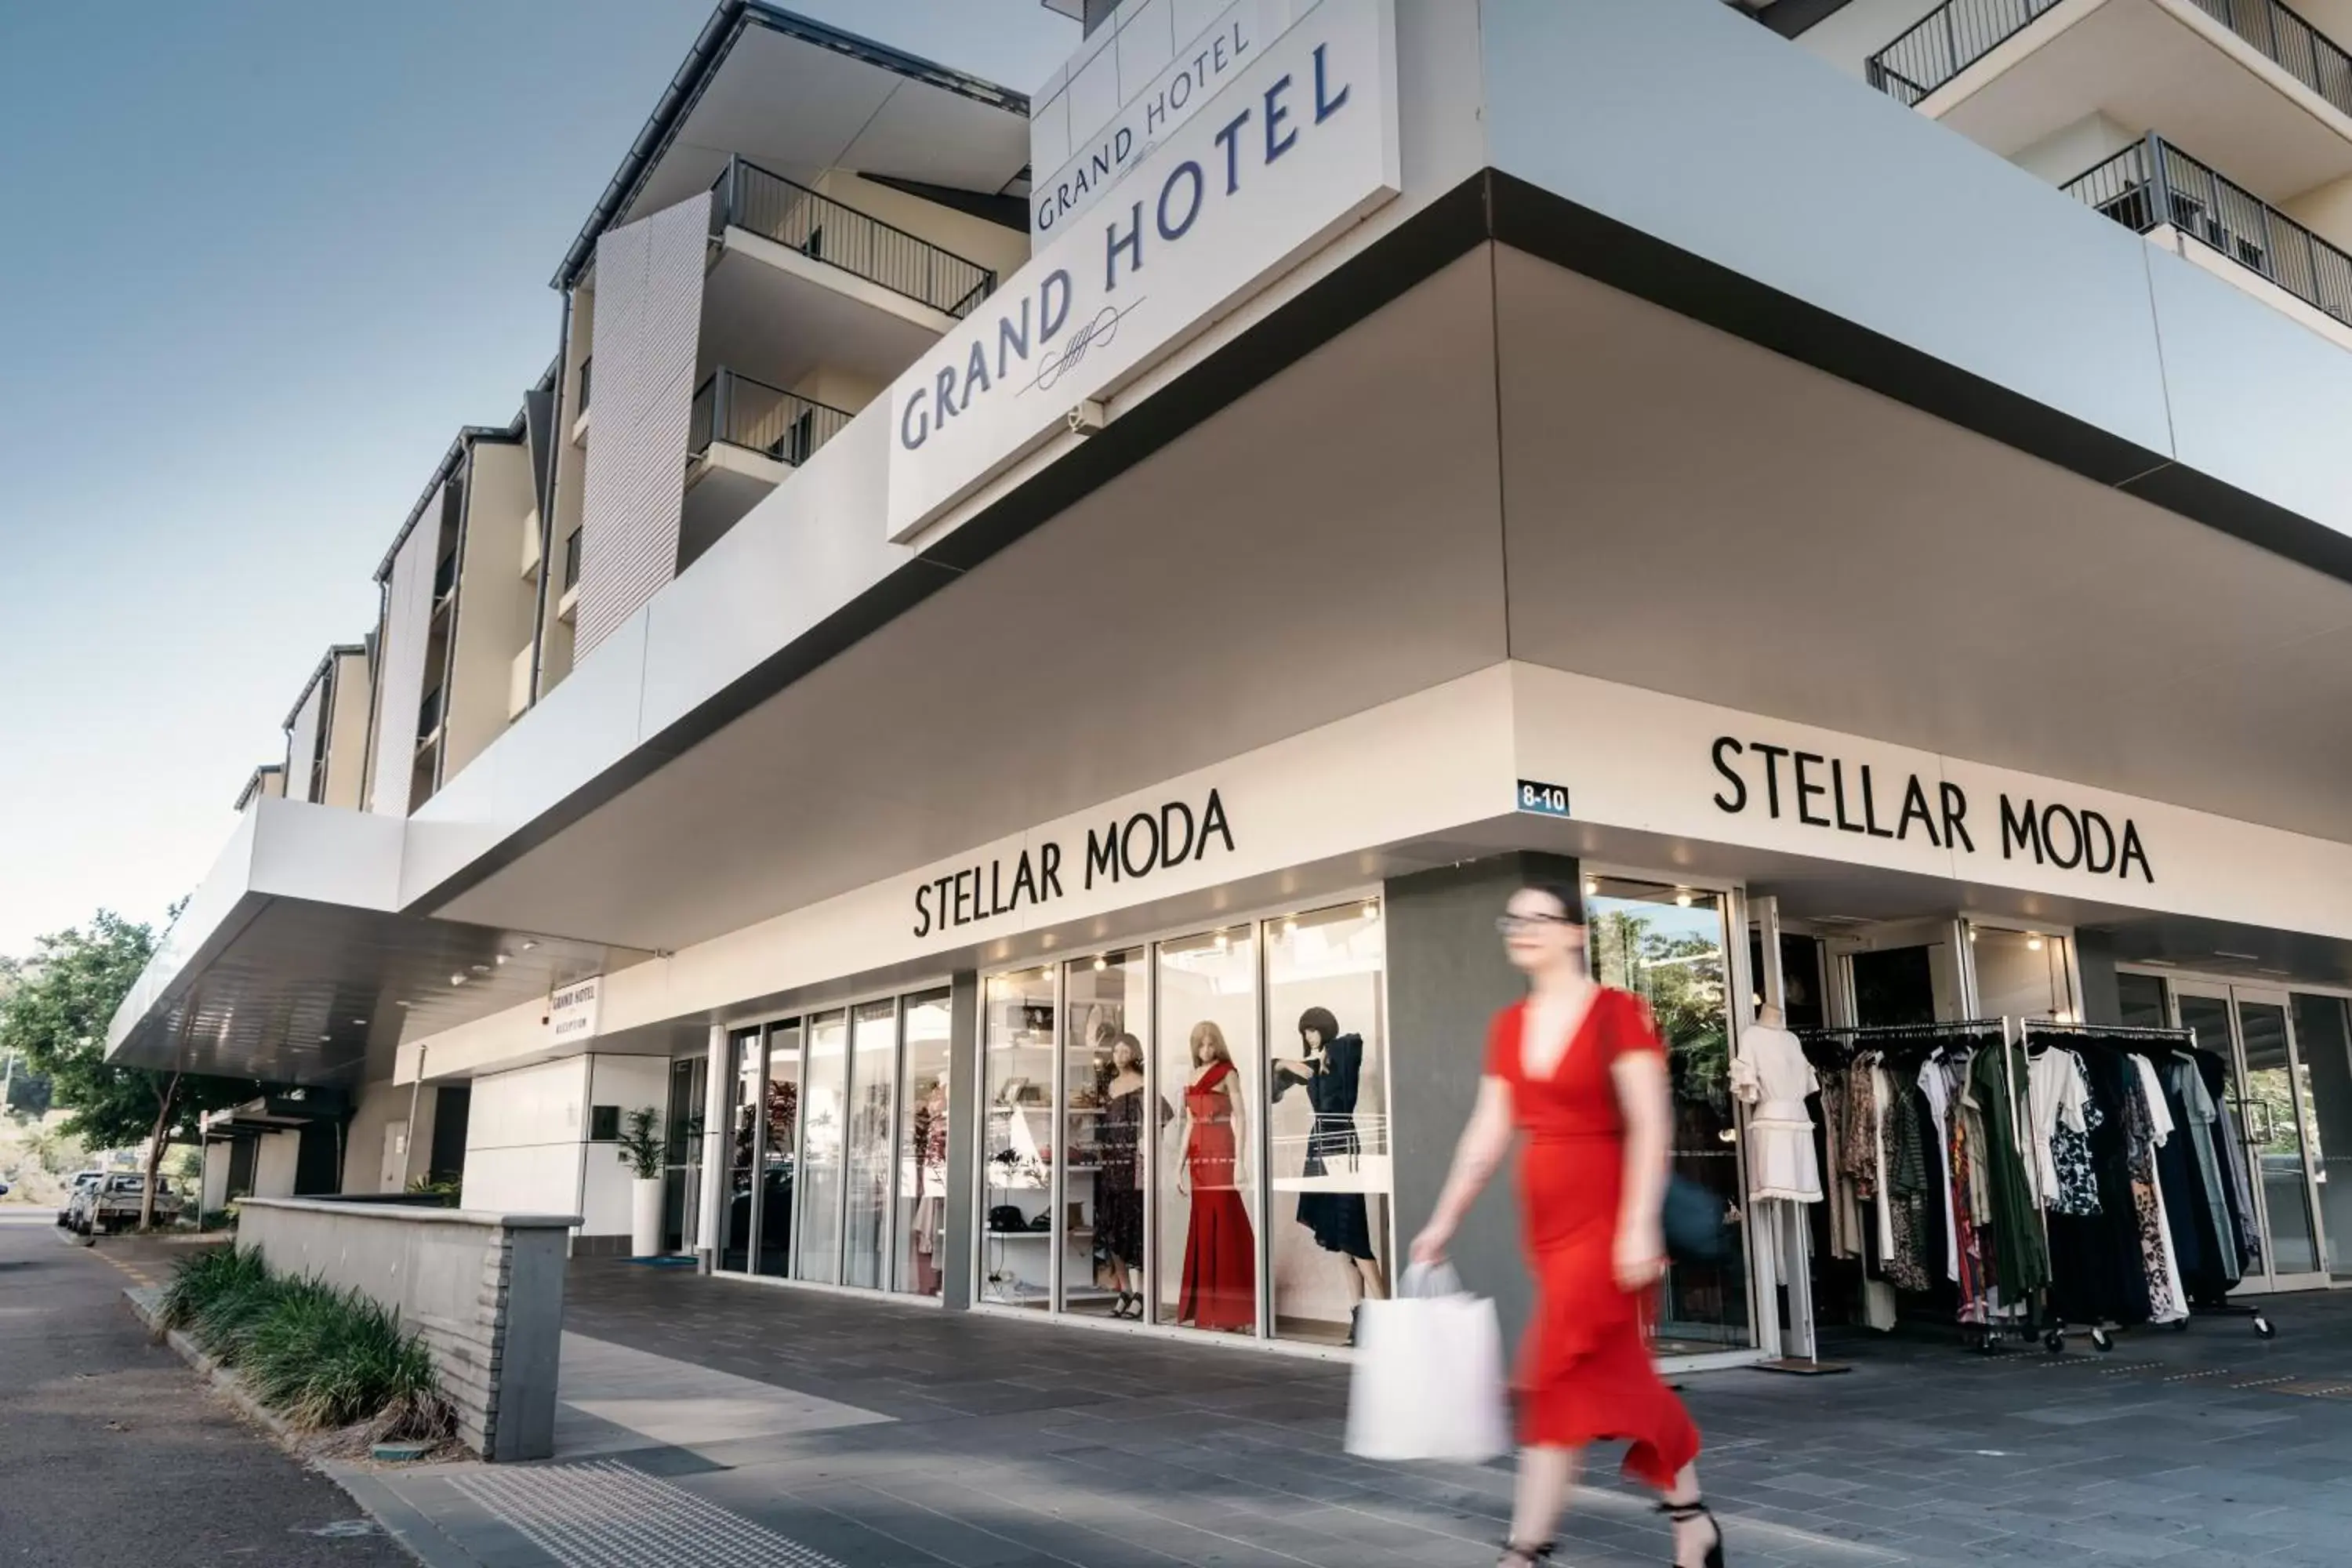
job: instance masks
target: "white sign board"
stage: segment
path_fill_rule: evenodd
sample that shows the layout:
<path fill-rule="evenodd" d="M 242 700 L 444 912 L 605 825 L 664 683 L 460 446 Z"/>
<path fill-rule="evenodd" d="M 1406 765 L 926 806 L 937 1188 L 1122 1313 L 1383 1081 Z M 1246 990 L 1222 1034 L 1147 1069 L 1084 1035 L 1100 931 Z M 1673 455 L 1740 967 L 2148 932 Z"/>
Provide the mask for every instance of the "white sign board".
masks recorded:
<path fill-rule="evenodd" d="M 548 1027 L 550 1043 L 558 1045 L 592 1039 L 598 1034 L 603 976 L 593 976 L 554 990 L 549 997 Z"/>
<path fill-rule="evenodd" d="M 1105 399 L 1400 189 L 1391 0 L 1322 0 L 1126 175 L 1117 190 L 1034 258 L 892 385 L 887 525 L 891 540 L 904 541 L 1059 431 L 1077 405 Z"/>
<path fill-rule="evenodd" d="M 1141 87 L 1127 92 L 1110 121 L 1076 136 L 1072 153 L 1047 178 L 1034 182 L 1031 201 L 1034 241 L 1041 246 L 1074 225 L 1078 216 L 1188 121 L 1290 28 L 1299 15 L 1312 8 L 1313 0 L 1234 0 L 1192 38 L 1179 40 L 1171 61 Z M 1105 46 L 1087 70 L 1120 70 L 1121 46 Z M 1168 18 L 1115 17 L 1120 26 L 1167 26 Z"/>

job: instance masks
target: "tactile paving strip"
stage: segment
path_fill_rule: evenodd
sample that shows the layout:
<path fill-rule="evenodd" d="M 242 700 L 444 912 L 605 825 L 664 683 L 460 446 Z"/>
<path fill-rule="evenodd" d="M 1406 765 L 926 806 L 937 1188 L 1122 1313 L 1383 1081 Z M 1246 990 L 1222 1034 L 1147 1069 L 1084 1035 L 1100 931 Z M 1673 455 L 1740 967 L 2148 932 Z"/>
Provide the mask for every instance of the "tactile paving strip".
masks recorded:
<path fill-rule="evenodd" d="M 568 1568 L 844 1568 L 838 1562 L 618 1461 L 587 1461 L 574 1464 L 499 1468 L 451 1478 L 454 1488 Z"/>

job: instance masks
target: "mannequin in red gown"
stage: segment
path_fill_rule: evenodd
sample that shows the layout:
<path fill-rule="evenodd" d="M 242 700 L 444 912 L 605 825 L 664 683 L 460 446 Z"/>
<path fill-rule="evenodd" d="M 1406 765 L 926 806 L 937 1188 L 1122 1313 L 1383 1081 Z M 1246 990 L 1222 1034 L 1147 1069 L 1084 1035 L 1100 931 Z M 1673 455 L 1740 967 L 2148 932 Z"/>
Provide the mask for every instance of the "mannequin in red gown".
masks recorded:
<path fill-rule="evenodd" d="M 1193 1028 L 1189 1044 L 1196 1073 L 1185 1093 L 1185 1139 L 1181 1179 L 1191 1190 L 1191 1208 L 1182 1269 L 1179 1320 L 1203 1329 L 1250 1331 L 1255 1323 L 1255 1238 L 1236 1177 L 1241 1086 L 1221 1028 L 1204 1021 Z"/>

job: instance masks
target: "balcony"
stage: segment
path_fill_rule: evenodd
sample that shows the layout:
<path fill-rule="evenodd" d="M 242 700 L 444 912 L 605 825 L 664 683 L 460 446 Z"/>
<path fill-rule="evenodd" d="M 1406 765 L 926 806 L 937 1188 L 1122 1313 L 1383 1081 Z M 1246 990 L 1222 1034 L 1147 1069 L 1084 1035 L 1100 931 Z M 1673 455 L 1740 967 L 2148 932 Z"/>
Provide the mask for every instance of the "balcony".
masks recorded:
<path fill-rule="evenodd" d="M 569 433 L 569 439 L 576 446 L 583 440 L 590 427 L 593 354 L 583 357 L 579 369 L 576 405 Z"/>
<path fill-rule="evenodd" d="M 579 594 L 583 531 L 576 529 L 564 539 L 556 618 L 566 625 L 571 624 L 575 614 Z"/>
<path fill-rule="evenodd" d="M 995 286 L 993 271 L 857 209 L 735 156 L 713 184 L 713 233 L 733 226 L 808 258 L 842 270 L 955 319 L 968 314 Z"/>
<path fill-rule="evenodd" d="M 2150 135 L 2067 183 L 2061 188 L 2130 228 L 2161 238 L 2182 236 L 2331 320 L 2319 329 L 2352 347 L 2352 257 L 2161 138 Z"/>
<path fill-rule="evenodd" d="M 415 744 L 421 750 L 429 745 L 437 738 L 442 724 L 445 688 L 436 686 L 424 698 L 419 709 Z"/>
<path fill-rule="evenodd" d="M 2284 202 L 2352 174 L 2352 55 L 2281 0 L 1948 0 L 1868 59 L 1865 74 L 1873 86 L 2054 183 L 2152 127 L 2195 146 L 2269 202 Z"/>
<path fill-rule="evenodd" d="M 707 378 L 694 395 L 689 420 L 687 489 L 682 522 L 681 567 L 691 561 L 850 422 L 849 413 L 722 368 Z"/>

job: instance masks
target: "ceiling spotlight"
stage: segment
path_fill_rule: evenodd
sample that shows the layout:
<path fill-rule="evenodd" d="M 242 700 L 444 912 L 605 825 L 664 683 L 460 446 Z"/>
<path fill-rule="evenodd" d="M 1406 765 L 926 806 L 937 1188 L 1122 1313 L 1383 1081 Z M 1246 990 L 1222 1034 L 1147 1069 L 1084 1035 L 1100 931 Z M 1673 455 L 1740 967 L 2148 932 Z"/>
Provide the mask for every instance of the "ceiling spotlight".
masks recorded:
<path fill-rule="evenodd" d="M 320 1043 L 331 1043 L 332 1039 L 331 1034 L 321 1034 L 319 1037 Z"/>
<path fill-rule="evenodd" d="M 1380 905 L 1377 900 L 1367 899 L 1362 907 L 1363 917 L 1368 920 L 1376 920 L 1380 918 Z"/>
<path fill-rule="evenodd" d="M 487 974 L 490 973 L 490 965 L 480 963 L 476 963 L 469 966 L 471 973 L 478 974 Z"/>
<path fill-rule="evenodd" d="M 1294 936 L 1297 933 L 1298 926 L 1296 917 L 1286 917 L 1282 923 L 1282 931 L 1285 936 Z M 1370 906 L 1366 906 L 1368 918 L 1370 911 Z"/>
<path fill-rule="evenodd" d="M 1588 878 L 1583 880 L 1583 891 L 1586 896 L 1590 897 L 1597 894 L 1599 890 L 1599 883 L 1597 879 Z"/>
<path fill-rule="evenodd" d="M 454 973 L 449 976 L 449 984 L 453 986 L 461 986 L 466 983 L 467 977 L 464 973 Z"/>
<path fill-rule="evenodd" d="M 369 1021 L 362 1016 L 350 1020 L 354 1026 L 365 1027 Z"/>
<path fill-rule="evenodd" d="M 521 949 L 526 952 L 534 950 L 540 945 L 536 940 L 526 940 L 520 943 Z"/>
<path fill-rule="evenodd" d="M 2043 945 L 2042 937 L 2037 933 L 2029 933 L 2026 944 L 2028 951 L 2038 952 L 2042 950 Z"/>
<path fill-rule="evenodd" d="M 405 1000 L 395 999 L 394 1004 L 395 1006 L 405 1010 L 411 1006 L 411 1003 Z"/>
<path fill-rule="evenodd" d="M 1230 940 L 1226 932 L 1221 931 L 1215 933 L 1213 944 L 1216 951 L 1222 953 L 1229 951 Z"/>
<path fill-rule="evenodd" d="M 1675 901 L 1677 906 L 1683 908 L 1690 908 L 1694 901 L 1694 895 L 1686 889 L 1678 889 L 1675 896 Z"/>
<path fill-rule="evenodd" d="M 511 955 L 504 952 L 499 952 L 495 958 L 495 963 L 500 965 L 508 963 Z"/>
<path fill-rule="evenodd" d="M 1108 956 L 1101 954 L 1097 954 L 1093 961 L 1093 968 L 1098 972 L 1105 970 L 1108 966 Z"/>

